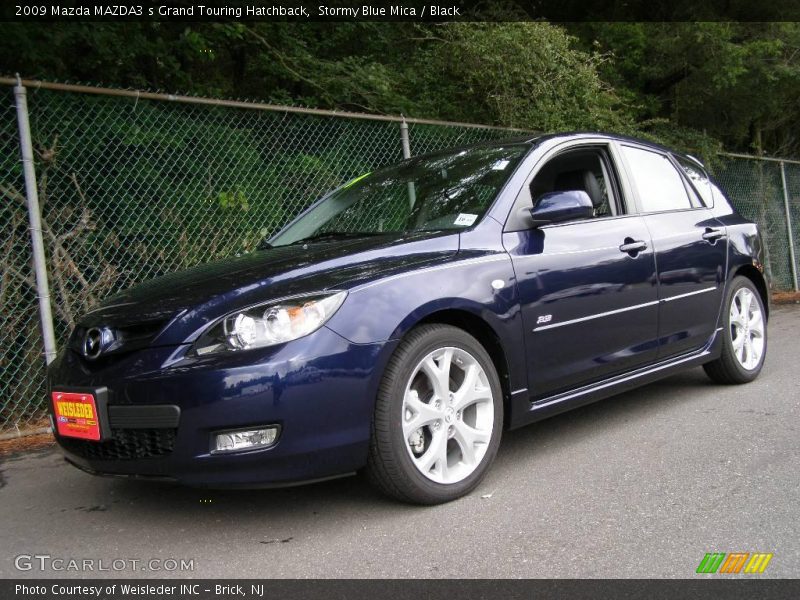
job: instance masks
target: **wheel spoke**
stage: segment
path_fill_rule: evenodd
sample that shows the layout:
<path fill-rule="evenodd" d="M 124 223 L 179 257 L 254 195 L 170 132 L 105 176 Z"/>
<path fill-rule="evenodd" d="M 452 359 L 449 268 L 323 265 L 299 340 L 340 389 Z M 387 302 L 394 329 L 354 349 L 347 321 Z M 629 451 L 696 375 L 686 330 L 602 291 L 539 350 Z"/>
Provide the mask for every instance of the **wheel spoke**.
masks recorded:
<path fill-rule="evenodd" d="M 430 473 L 433 469 L 439 476 L 445 476 L 447 469 L 447 456 L 446 452 L 447 444 L 447 436 L 443 429 L 434 433 L 429 446 L 425 453 L 417 459 L 417 463 L 420 469 L 423 473 Z"/>
<path fill-rule="evenodd" d="M 746 345 L 743 338 L 742 341 L 738 348 L 739 349 L 735 349 L 736 356 L 741 364 L 744 365 L 745 363 Z"/>
<path fill-rule="evenodd" d="M 491 399 L 491 391 L 489 387 L 482 384 L 479 376 L 483 370 L 476 364 L 469 366 L 466 371 L 464 379 L 461 385 L 454 395 L 454 400 L 453 407 L 456 411 L 460 411 L 477 402 L 483 401 L 487 401 Z"/>
<path fill-rule="evenodd" d="M 474 464 L 476 460 L 476 444 L 488 444 L 490 437 L 490 433 L 475 429 L 462 422 L 458 422 L 454 427 L 454 433 L 453 438 L 459 446 L 462 456 L 462 461 L 468 465 Z"/>
<path fill-rule="evenodd" d="M 733 323 L 739 323 L 741 319 L 741 312 L 739 307 L 736 302 L 737 298 L 736 295 L 731 303 L 730 316 L 730 321 Z"/>
<path fill-rule="evenodd" d="M 440 477 L 445 480 L 448 476 L 448 461 L 447 452 L 448 440 L 446 432 L 446 429 L 442 429 L 440 436 L 441 440 L 438 447 L 438 459 L 436 463 L 436 470 Z"/>
<path fill-rule="evenodd" d="M 443 351 L 437 362 L 432 355 L 425 359 L 421 366 L 421 370 L 427 376 L 436 397 L 442 400 L 446 400 L 449 395 L 449 379 L 453 350 L 449 348 Z"/>
<path fill-rule="evenodd" d="M 437 458 L 438 447 L 432 444 L 431 444 L 421 457 L 416 460 L 419 469 L 424 473 L 429 473 Z"/>
<path fill-rule="evenodd" d="M 733 340 L 733 348 L 737 353 L 743 348 L 745 341 L 745 337 L 744 333 L 740 330 L 738 330 L 737 335 Z"/>
<path fill-rule="evenodd" d="M 746 353 L 745 359 L 743 363 L 746 367 L 754 363 L 757 359 L 755 356 L 754 350 L 751 338 L 747 337 L 744 344 Z"/>
<path fill-rule="evenodd" d="M 751 333 L 759 337 L 763 337 L 763 319 L 760 311 L 756 310 L 753 314 L 748 324 Z"/>
<path fill-rule="evenodd" d="M 465 464 L 470 465 L 474 464 L 476 460 L 475 448 L 470 435 L 462 430 L 464 428 L 456 426 L 453 438 L 458 445 L 461 453 L 461 459 Z"/>
<path fill-rule="evenodd" d="M 741 318 L 742 322 L 746 322 L 748 318 L 750 312 L 752 301 L 752 293 L 746 289 L 742 289 L 742 301 Z"/>
<path fill-rule="evenodd" d="M 403 416 L 403 432 L 406 438 L 417 429 L 434 422 L 441 417 L 441 413 L 429 404 L 421 401 L 413 390 L 406 394 L 404 415 Z M 410 419 L 406 418 L 406 410 L 413 413 Z"/>

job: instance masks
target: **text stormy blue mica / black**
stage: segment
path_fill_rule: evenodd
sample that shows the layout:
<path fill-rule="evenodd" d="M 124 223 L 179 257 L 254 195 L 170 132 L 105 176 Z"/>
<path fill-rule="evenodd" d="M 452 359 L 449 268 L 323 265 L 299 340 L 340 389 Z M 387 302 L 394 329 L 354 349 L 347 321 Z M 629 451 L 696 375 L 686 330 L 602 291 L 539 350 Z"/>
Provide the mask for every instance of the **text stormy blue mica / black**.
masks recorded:
<path fill-rule="evenodd" d="M 766 354 L 768 297 L 761 261 L 762 245 L 756 226 L 739 216 L 698 160 L 642 141 L 604 134 L 570 133 L 489 143 L 422 156 L 356 178 L 322 198 L 254 252 L 159 278 L 119 293 L 82 317 L 48 372 L 56 437 L 69 463 L 94 474 L 166 479 L 197 486 L 271 486 L 325 479 L 363 470 L 381 490 L 403 501 L 440 503 L 464 495 L 478 485 L 495 456 L 503 431 L 701 364 L 715 381 L 742 384 L 757 377 Z"/>

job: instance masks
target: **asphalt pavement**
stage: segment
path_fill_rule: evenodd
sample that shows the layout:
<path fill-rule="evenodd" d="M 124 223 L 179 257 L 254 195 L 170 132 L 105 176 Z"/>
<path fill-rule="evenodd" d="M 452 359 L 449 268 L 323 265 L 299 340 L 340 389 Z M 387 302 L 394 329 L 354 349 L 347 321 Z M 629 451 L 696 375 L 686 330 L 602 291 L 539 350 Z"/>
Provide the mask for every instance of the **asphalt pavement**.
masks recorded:
<path fill-rule="evenodd" d="M 705 552 L 770 552 L 774 556 L 763 575 L 728 575 L 724 577 L 800 577 L 800 306 L 773 308 L 767 363 L 758 381 L 744 386 L 717 386 L 699 368 L 504 435 L 496 462 L 482 485 L 470 496 L 443 506 L 421 508 L 399 504 L 377 494 L 359 477 L 282 490 L 208 492 L 163 484 L 91 477 L 64 463 L 55 448 L 0 459 L 0 577 L 154 577 L 363 578 L 692 577 Z"/>

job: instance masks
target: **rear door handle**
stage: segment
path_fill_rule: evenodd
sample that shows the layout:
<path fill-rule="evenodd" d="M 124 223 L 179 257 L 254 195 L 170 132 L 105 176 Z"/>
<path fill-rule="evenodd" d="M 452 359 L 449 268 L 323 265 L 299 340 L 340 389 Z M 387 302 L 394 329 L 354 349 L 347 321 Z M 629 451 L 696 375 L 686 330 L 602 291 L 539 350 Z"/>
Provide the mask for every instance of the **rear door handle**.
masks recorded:
<path fill-rule="evenodd" d="M 631 238 L 625 238 L 624 243 L 618 247 L 621 252 L 627 253 L 635 257 L 638 253 L 642 251 L 647 249 L 647 242 L 640 240 L 634 240 Z"/>
<path fill-rule="evenodd" d="M 702 238 L 712 244 L 718 240 L 727 237 L 727 236 L 724 230 L 720 228 L 706 228 L 704 233 L 702 234 Z"/>

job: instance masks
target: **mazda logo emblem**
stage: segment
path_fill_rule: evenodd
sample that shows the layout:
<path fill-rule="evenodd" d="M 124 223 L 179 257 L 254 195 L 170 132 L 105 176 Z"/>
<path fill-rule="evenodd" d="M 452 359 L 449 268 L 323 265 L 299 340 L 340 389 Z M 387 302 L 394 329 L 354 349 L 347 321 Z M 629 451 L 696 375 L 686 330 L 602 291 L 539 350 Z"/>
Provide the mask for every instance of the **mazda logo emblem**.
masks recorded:
<path fill-rule="evenodd" d="M 95 359 L 99 357 L 103 349 L 103 332 L 97 328 L 91 328 L 85 334 L 83 346 L 83 355 L 88 359 Z"/>

